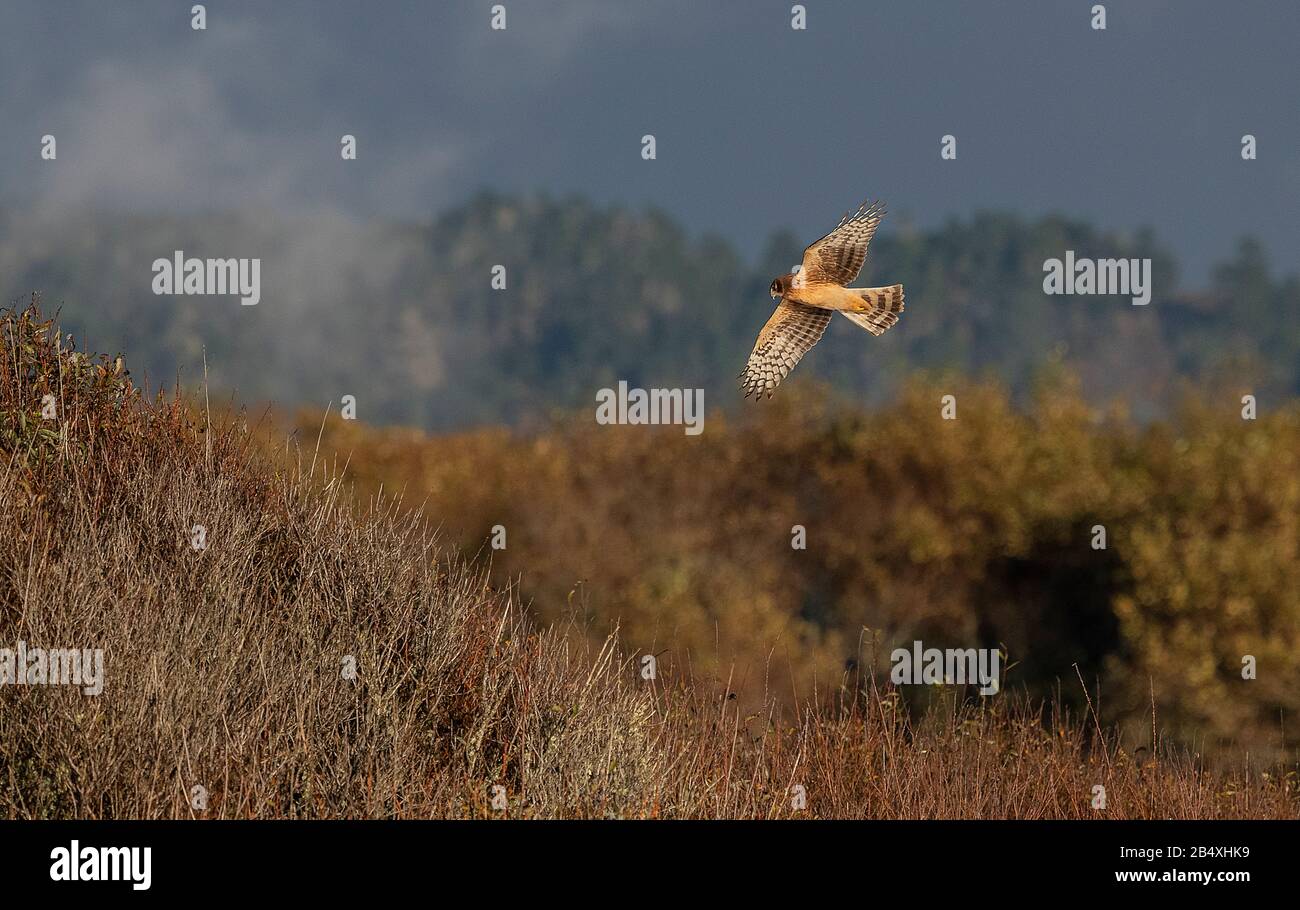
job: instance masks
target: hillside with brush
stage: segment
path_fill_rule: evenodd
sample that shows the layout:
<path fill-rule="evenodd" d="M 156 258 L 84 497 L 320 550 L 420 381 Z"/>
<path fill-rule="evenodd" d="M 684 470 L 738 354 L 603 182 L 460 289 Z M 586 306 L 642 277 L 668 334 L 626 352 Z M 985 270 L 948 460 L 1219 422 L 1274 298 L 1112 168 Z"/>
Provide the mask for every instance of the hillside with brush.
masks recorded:
<path fill-rule="evenodd" d="M 1085 713 L 1007 693 L 983 700 L 946 685 L 923 711 L 861 664 L 795 699 L 771 689 L 741 697 L 726 664 L 693 670 L 685 650 L 664 655 L 654 679 L 641 673 L 645 634 L 629 643 L 560 621 L 539 624 L 511 590 L 456 554 L 460 542 L 437 537 L 435 527 L 488 512 L 485 492 L 455 473 L 410 484 L 402 502 L 367 490 L 371 480 L 392 467 L 378 454 L 387 443 L 416 457 L 409 437 L 291 438 L 241 415 L 215 416 L 203 396 L 146 397 L 131 378 L 131 358 L 90 355 L 33 308 L 0 312 L 0 647 L 102 649 L 102 692 L 93 694 L 34 675 L 0 685 L 0 815 L 11 818 L 478 817 L 1006 817 L 1035 818 L 1296 817 L 1298 800 L 1294 763 L 1254 764 L 1238 753 L 1213 769 L 1160 738 L 1141 742 Z M 890 510 L 856 529 L 887 557 L 910 559 L 909 577 L 930 573 L 942 541 L 921 525 L 953 522 L 972 547 L 1008 548 L 1089 501 L 1081 483 L 1039 490 L 1029 482 L 1051 462 L 1006 468 L 996 426 L 974 417 L 928 466 L 929 484 L 943 485 L 943 453 L 991 446 L 990 463 L 1028 486 L 993 528 L 977 526 L 954 489 L 955 515 Z M 589 497 L 617 472 L 655 465 L 642 443 L 625 438 L 598 453 L 584 482 L 564 456 L 538 484 L 543 496 Z M 838 422 L 785 440 L 828 470 L 863 444 L 864 427 Z M 1246 489 L 1239 517 L 1214 498 L 1187 502 L 1188 515 L 1212 513 L 1229 536 L 1266 506 Z M 684 603 L 700 575 L 684 564 L 680 572 L 646 576 L 646 583 Z M 825 558 L 872 590 L 891 581 L 847 550 Z M 605 526 L 574 527 L 575 514 L 549 513 L 557 538 L 609 533 Z M 1127 581 L 1134 610 L 1145 616 L 1160 579 Z M 550 593 L 564 586 L 540 562 L 513 566 Z M 473 464 L 496 441 L 459 440 L 459 465 Z M 513 448 L 526 467 L 535 454 L 568 444 L 543 438 Z M 779 543 L 799 502 L 793 490 L 770 533 Z M 523 553 L 541 553 L 542 542 L 526 530 L 513 532 Z M 1275 464 L 1266 438 L 1239 454 Z M 1092 445 L 1074 417 L 1062 414 L 1076 447 Z M 1282 445 L 1296 433 L 1294 414 L 1271 428 Z M 1121 495 L 1109 505 L 1119 520 L 1142 507 Z M 1180 466 L 1170 462 L 1152 468 L 1173 477 L 1162 490 L 1177 490 Z M 487 460 L 480 469 L 488 477 L 510 477 L 511 467 Z M 590 512 L 598 522 L 625 514 L 612 502 Z M 1169 571 L 1193 567 L 1209 552 L 1197 548 Z M 832 613 L 843 606 L 828 594 L 807 603 Z M 1109 793 L 1105 811 L 1091 807 L 1098 783 Z M 1129 471 L 1122 445 L 1104 463 Z M 594 598 L 628 580 L 612 571 Z M 718 628 L 743 626 L 746 616 L 718 616 Z M 1136 545 L 1159 547 L 1158 523 Z M 938 595 L 933 616 L 958 608 Z M 675 472 L 655 483 L 699 482 Z M 453 511 L 456 484 L 464 485 L 462 512 Z M 1293 629 L 1294 616 L 1278 615 L 1277 630 Z M 728 440 L 717 457 L 742 457 Z M 710 593 L 740 580 L 727 574 Z M 907 447 L 889 458 L 917 458 Z"/>
<path fill-rule="evenodd" d="M 725 677 L 751 707 L 773 689 L 792 702 L 839 685 L 847 667 L 888 676 L 891 651 L 920 640 L 938 647 L 999 649 L 1007 655 L 1009 684 L 1035 698 L 1087 709 L 1080 676 L 1100 691 L 1101 717 L 1149 744 L 1153 711 L 1165 738 L 1207 756 L 1247 750 L 1257 756 L 1294 761 L 1300 737 L 1300 625 L 1300 402 L 1272 405 L 1245 421 L 1236 388 L 1190 389 L 1169 419 L 1138 424 L 1121 404 L 1090 406 L 1069 371 L 1041 379 L 1023 408 L 1002 384 L 952 375 L 914 375 L 894 404 L 872 410 L 800 383 L 734 419 L 711 412 L 699 437 L 675 427 L 602 426 L 583 413 L 531 433 L 494 429 L 443 435 L 379 427 L 309 411 L 297 420 L 297 434 L 346 455 L 357 489 L 402 491 L 463 555 L 488 569 L 497 585 L 512 584 L 546 622 L 581 624 L 597 641 L 617 624 L 625 642 L 648 654 L 665 650 L 710 676 Z M 925 706 L 929 690 L 913 686 L 902 693 L 915 709 Z M 944 396 L 956 401 L 956 419 L 943 419 Z M 1259 672 L 1242 678 L 1247 655 Z"/>

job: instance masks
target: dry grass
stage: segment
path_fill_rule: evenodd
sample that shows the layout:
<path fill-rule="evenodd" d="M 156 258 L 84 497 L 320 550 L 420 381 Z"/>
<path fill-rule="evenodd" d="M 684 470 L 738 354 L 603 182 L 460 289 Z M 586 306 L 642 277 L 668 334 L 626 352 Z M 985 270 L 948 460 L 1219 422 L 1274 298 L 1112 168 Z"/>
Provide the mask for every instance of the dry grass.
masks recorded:
<path fill-rule="evenodd" d="M 237 419 L 216 427 L 184 400 L 146 400 L 111 360 L 76 356 L 34 309 L 0 313 L 0 644 L 104 649 L 104 693 L 89 697 L 70 685 L 0 687 L 0 813 L 7 817 L 626 817 L 1296 817 L 1295 773 L 1254 773 L 1244 764 L 1220 776 L 1202 773 L 1188 760 L 1166 755 L 1141 767 L 1091 723 L 1052 719 L 1012 695 L 970 704 L 951 689 L 921 721 L 909 720 L 895 691 L 858 681 L 787 720 L 770 699 L 766 711 L 747 717 L 726 686 L 694 681 L 668 664 L 651 684 L 613 641 L 589 654 L 564 629 L 536 630 L 505 592 L 490 589 L 479 572 L 440 557 L 435 538 L 401 503 L 380 499 L 355 507 L 338 469 L 309 451 L 285 470 L 261 462 L 253 429 Z M 489 789 L 504 785 L 510 806 L 497 814 Z M 59 418 L 41 420 L 43 396 L 55 396 Z M 1090 808 L 1094 784 L 1107 789 L 1106 811 Z M 791 786 L 806 788 L 806 810 L 792 808 Z M 206 528 L 205 549 L 191 546 L 196 524 Z M 207 791 L 206 808 L 194 808 L 195 787 Z M 348 657 L 356 658 L 356 680 L 344 678 Z"/>

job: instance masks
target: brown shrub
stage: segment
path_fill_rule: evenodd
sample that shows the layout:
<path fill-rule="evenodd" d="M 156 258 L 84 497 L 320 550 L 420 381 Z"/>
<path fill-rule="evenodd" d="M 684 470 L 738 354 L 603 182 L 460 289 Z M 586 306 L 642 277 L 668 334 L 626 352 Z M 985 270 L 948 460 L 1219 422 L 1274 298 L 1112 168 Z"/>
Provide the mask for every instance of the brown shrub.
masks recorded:
<path fill-rule="evenodd" d="M 372 428 L 331 417 L 324 421 L 324 447 L 348 455 L 359 490 L 403 489 L 466 555 L 489 564 L 498 584 L 518 577 L 523 597 L 547 623 L 572 617 L 576 601 L 597 641 L 617 624 L 629 645 L 652 654 L 666 648 L 710 678 L 738 667 L 737 691 L 750 707 L 758 703 L 769 676 L 800 700 L 862 659 L 857 642 L 868 629 L 880 658 L 918 638 L 936 647 L 1003 647 L 1016 667 L 1012 680 L 1040 700 L 1064 691 L 1065 706 L 1084 707 L 1075 667 L 1090 681 L 1101 680 L 1103 721 L 1124 724 L 1135 743 L 1148 738 L 1153 697 L 1168 737 L 1200 753 L 1250 751 L 1271 760 L 1294 760 L 1300 743 L 1300 691 L 1300 581 L 1300 403 L 1273 403 L 1254 421 L 1241 420 L 1236 394 L 1190 393 L 1185 408 L 1166 421 L 1136 426 L 1116 407 L 1104 412 L 1089 407 L 1068 375 L 1044 380 L 1032 405 L 1019 410 L 999 385 L 955 377 L 915 379 L 895 405 L 868 413 L 792 387 L 733 421 L 711 414 L 702 435 L 688 438 L 679 427 L 600 426 L 583 414 L 529 436 L 496 429 L 440 436 Z M 941 420 L 939 403 L 945 393 L 959 400 L 958 420 Z M 488 545 L 495 524 L 507 529 L 507 548 L 494 552 Z M 1258 679 L 1241 678 L 1245 655 L 1257 658 Z M 791 548 L 794 525 L 806 529 L 807 549 Z M 321 428 L 320 413 L 300 416 L 299 427 Z M 1106 528 L 1106 549 L 1091 546 L 1097 525 Z"/>
<path fill-rule="evenodd" d="M 206 412 L 183 400 L 144 399 L 115 361 L 78 356 L 33 309 L 0 314 L 0 647 L 103 648 L 106 674 L 100 696 L 66 685 L 0 686 L 0 812 L 8 818 L 493 816 L 490 787 L 506 787 L 509 816 L 787 817 L 795 783 L 807 790 L 806 814 L 824 817 L 1198 817 L 1295 816 L 1295 777 L 1241 766 L 1213 775 L 1170 753 L 1140 769 L 1101 728 L 1049 714 L 1013 695 L 970 706 L 949 689 L 919 722 L 910 719 L 895 691 L 852 676 L 787 718 L 769 694 L 754 708 L 735 697 L 732 683 L 698 681 L 669 656 L 657 680 L 643 681 L 612 638 L 591 651 L 564 625 L 539 632 L 523 617 L 511 592 L 491 589 L 480 572 L 440 555 L 426 524 L 399 503 L 377 497 L 355 505 L 337 469 L 312 451 L 277 467 L 258 453 L 266 446 L 240 416 L 211 425 Z M 1092 787 L 1107 787 L 1107 810 L 1091 810 Z M 44 395 L 55 395 L 57 416 L 41 418 Z M 204 548 L 193 547 L 195 525 L 205 528 Z M 356 659 L 355 681 L 343 673 L 348 656 Z"/>

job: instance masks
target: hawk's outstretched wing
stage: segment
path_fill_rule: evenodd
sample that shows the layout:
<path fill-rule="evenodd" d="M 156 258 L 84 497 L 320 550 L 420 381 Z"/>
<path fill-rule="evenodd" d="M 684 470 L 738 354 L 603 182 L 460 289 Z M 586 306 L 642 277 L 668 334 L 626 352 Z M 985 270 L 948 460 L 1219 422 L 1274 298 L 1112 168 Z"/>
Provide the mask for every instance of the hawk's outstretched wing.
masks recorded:
<path fill-rule="evenodd" d="M 808 284 L 830 284 L 846 286 L 856 279 L 865 261 L 868 246 L 885 212 L 884 204 L 877 201 L 869 205 L 865 203 L 851 216 L 847 213 L 832 232 L 809 246 L 804 253 L 800 277 Z"/>
<path fill-rule="evenodd" d="M 807 306 L 782 299 L 771 317 L 762 329 L 744 370 L 740 373 L 741 385 L 747 399 L 751 394 L 772 396 L 774 390 L 799 361 L 801 357 L 819 341 L 832 316 L 832 311 Z"/>

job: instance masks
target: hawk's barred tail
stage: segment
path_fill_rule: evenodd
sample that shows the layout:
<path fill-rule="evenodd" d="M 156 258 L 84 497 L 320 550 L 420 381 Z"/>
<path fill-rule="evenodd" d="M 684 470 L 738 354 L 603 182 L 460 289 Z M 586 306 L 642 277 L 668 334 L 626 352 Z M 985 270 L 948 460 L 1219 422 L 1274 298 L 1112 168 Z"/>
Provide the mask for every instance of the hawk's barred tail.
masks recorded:
<path fill-rule="evenodd" d="M 848 289 L 862 298 L 868 308 L 861 312 L 852 312 L 841 310 L 843 315 L 875 336 L 881 335 L 895 324 L 904 309 L 904 294 L 902 284 L 882 288 Z"/>

